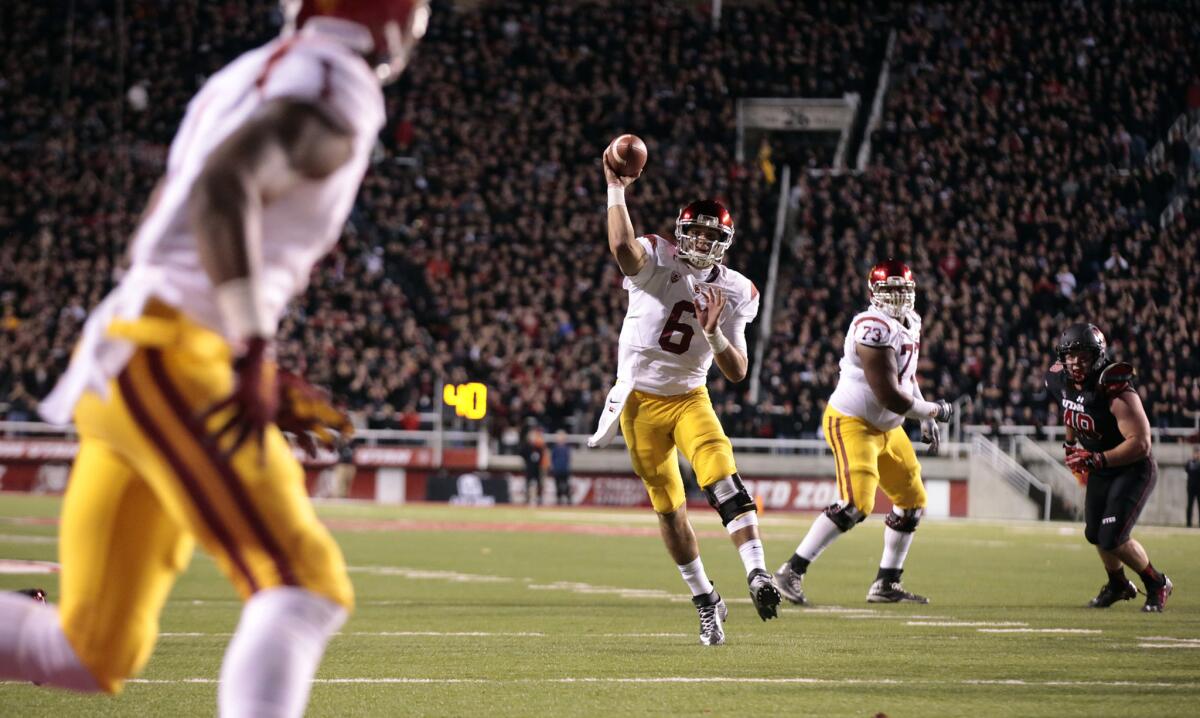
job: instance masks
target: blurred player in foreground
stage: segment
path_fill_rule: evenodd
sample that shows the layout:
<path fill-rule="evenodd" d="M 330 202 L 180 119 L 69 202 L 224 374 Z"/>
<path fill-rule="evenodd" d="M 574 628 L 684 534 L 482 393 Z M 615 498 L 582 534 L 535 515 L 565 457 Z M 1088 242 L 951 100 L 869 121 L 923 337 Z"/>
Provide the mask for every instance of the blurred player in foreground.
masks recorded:
<path fill-rule="evenodd" d="M 810 564 L 841 535 L 866 519 L 873 510 L 877 488 L 881 488 L 894 505 L 885 519 L 884 548 L 877 576 L 867 594 L 868 603 L 928 602 L 928 598 L 906 591 L 901 584 L 903 565 L 927 502 L 920 464 L 902 425 L 906 417 L 921 420 L 922 439 L 930 444 L 931 453 L 937 452 L 940 439 L 938 422 L 947 422 L 954 412 L 946 401 L 924 401 L 916 377 L 921 339 L 921 318 L 915 311 L 916 283 L 908 266 L 894 259 L 875 264 L 867 278 L 871 306 L 854 317 L 845 339 L 838 383 L 823 416 L 824 436 L 834 455 L 840 500 L 819 515 L 792 557 L 774 575 L 782 593 L 792 603 L 807 605 L 802 580 Z"/>
<path fill-rule="evenodd" d="M 241 56 L 208 80 L 191 102 L 170 149 L 166 174 L 155 191 L 131 245 L 131 267 L 120 283 L 91 313 L 69 368 L 41 409 L 46 420 L 64 425 L 74 418 L 81 442 L 63 504 L 60 533 L 61 605 L 56 609 L 14 594 L 0 595 L 0 676 L 86 692 L 115 692 L 147 662 L 156 641 L 159 615 L 178 573 L 184 569 L 198 540 L 246 601 L 222 667 L 217 703 L 223 716 L 299 716 L 305 711 L 311 679 L 331 635 L 342 625 L 353 605 L 353 592 L 340 549 L 317 519 L 305 492 L 304 473 L 281 430 L 293 433 L 306 448 L 350 427 L 319 391 L 273 364 L 273 335 L 289 301 L 304 291 L 311 269 L 337 242 L 385 119 L 381 84 L 401 73 L 429 18 L 425 0 L 299 0 L 286 4 L 289 28 L 282 37 Z"/>
<path fill-rule="evenodd" d="M 727 607 L 705 572 L 694 532 L 688 518 L 676 451 L 681 450 L 695 469 L 698 484 L 722 520 L 742 558 L 753 603 L 763 621 L 776 616 L 780 596 L 765 566 L 763 547 L 759 537 L 756 505 L 739 479 L 731 445 L 715 413 L 705 385 L 712 361 L 730 381 L 743 381 L 747 372 L 746 325 L 758 315 L 759 292 L 746 277 L 721 263 L 735 231 L 730 213 L 716 200 L 695 201 L 682 209 L 677 220 L 675 243 L 653 234 L 636 238 L 625 202 L 624 190 L 635 178 L 616 174 L 606 155 L 602 161 L 609 188 L 607 218 L 609 246 L 624 276 L 624 287 L 629 293 L 629 306 L 620 335 L 617 383 L 609 393 L 597 432 L 588 443 L 592 447 L 607 444 L 616 433 L 618 419 L 635 471 L 644 483 L 658 517 L 662 538 L 692 594 L 700 619 L 700 642 L 705 645 L 723 644 Z"/>
<path fill-rule="evenodd" d="M 1151 427 L 1140 398 L 1132 386 L 1134 371 L 1130 364 L 1108 360 L 1105 337 L 1096 326 L 1076 322 L 1063 331 L 1057 347 L 1058 360 L 1046 374 L 1046 385 L 1054 402 L 1062 408 L 1066 439 L 1064 446 L 1067 465 L 1085 488 L 1085 538 L 1096 547 L 1109 578 L 1088 606 L 1101 609 L 1137 596 L 1137 589 L 1123 571 L 1127 565 L 1141 576 L 1146 590 L 1145 612 L 1162 612 L 1173 589 L 1171 580 L 1154 568 L 1143 546 L 1130 535 L 1157 481 L 1157 465 L 1151 454 Z"/>

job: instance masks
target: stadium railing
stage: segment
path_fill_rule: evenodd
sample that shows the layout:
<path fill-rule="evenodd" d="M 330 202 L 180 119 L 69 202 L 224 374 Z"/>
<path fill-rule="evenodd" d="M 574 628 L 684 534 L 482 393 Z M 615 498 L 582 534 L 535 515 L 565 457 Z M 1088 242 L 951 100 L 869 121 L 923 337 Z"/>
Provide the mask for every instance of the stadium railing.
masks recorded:
<path fill-rule="evenodd" d="M 1043 520 L 1051 520 L 1053 492 L 1050 486 L 1033 475 L 1018 461 L 1004 452 L 1001 448 L 982 435 L 977 434 L 972 437 L 971 448 L 972 461 L 985 461 L 1007 482 L 1023 495 L 1041 499 Z"/>

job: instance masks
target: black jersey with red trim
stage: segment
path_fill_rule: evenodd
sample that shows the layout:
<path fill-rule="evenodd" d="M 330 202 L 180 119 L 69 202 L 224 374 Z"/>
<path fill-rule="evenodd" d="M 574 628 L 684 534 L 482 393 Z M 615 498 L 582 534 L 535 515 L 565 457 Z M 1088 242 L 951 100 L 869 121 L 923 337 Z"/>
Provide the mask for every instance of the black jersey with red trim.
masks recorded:
<path fill-rule="evenodd" d="M 1062 409 L 1063 424 L 1072 428 L 1081 445 L 1089 451 L 1106 451 L 1114 448 L 1126 440 L 1119 430 L 1116 418 L 1111 409 L 1112 401 L 1122 393 L 1134 391 L 1131 380 L 1127 379 L 1119 382 L 1099 383 L 1098 378 L 1102 372 L 1098 372 L 1081 387 L 1072 382 L 1061 364 L 1057 362 L 1046 373 L 1045 384 L 1052 398 Z"/>

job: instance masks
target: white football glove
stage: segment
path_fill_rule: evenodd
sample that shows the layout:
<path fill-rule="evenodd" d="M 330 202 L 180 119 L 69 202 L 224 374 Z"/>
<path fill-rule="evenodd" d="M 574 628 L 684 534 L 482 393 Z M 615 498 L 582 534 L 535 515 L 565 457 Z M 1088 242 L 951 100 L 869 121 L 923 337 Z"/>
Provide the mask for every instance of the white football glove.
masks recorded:
<path fill-rule="evenodd" d="M 928 451 L 928 455 L 935 456 L 938 454 L 940 445 L 940 428 L 938 422 L 931 418 L 921 421 L 921 440 L 929 445 Z"/>

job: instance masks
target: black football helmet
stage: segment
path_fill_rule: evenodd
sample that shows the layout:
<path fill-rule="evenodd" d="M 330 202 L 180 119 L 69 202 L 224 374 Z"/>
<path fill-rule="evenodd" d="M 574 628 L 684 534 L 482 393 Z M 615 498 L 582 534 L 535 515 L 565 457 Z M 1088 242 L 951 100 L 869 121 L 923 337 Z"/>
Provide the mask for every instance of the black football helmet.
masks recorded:
<path fill-rule="evenodd" d="M 734 236 L 734 222 L 728 210 L 718 201 L 710 199 L 692 202 L 680 210 L 676 225 L 677 253 L 680 258 L 699 268 L 705 268 L 721 261 Z M 717 239 L 711 239 L 694 231 L 699 226 L 717 231 Z"/>
<path fill-rule="evenodd" d="M 1072 380 L 1078 383 L 1082 383 L 1102 369 L 1107 361 L 1107 345 L 1104 335 L 1095 325 L 1080 322 L 1068 326 L 1061 335 L 1056 349 L 1057 357 Z M 1067 357 L 1073 354 L 1081 354 L 1085 359 L 1081 362 L 1068 364 Z"/>

